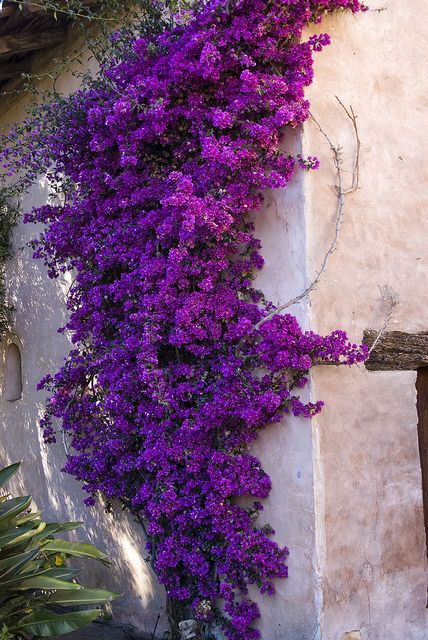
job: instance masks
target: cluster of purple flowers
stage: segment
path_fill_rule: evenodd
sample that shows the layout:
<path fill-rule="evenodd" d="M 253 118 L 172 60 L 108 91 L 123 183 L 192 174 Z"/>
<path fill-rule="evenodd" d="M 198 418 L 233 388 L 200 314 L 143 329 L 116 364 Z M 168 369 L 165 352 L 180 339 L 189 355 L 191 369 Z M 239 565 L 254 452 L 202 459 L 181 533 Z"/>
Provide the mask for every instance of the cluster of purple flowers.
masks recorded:
<path fill-rule="evenodd" d="M 345 333 L 337 331 L 326 337 L 302 331 L 293 315 L 275 315 L 258 325 L 275 308 L 252 285 L 253 273 L 263 265 L 259 241 L 254 237 L 251 219 L 262 206 L 262 189 L 286 187 L 297 165 L 317 168 L 316 158 L 291 158 L 280 151 L 282 128 L 299 126 L 309 115 L 303 89 L 313 80 L 312 55 L 330 41 L 325 33 L 301 42 L 302 28 L 336 9 L 361 10 L 359 0 L 211 0 L 187 23 L 152 37 L 139 37 L 125 57 L 103 69 L 101 77 L 79 92 L 43 106 L 27 122 L 22 131 L 11 131 L 5 164 L 25 166 L 29 181 L 45 166 L 53 179 L 68 185 L 64 203 L 46 205 L 26 215 L 26 220 L 47 225 L 35 245 L 35 256 L 44 258 L 52 278 L 69 269 L 76 273 L 68 303 L 73 348 L 60 371 L 44 379 L 39 386 L 51 390 L 43 425 L 46 441 L 53 441 L 58 418 L 72 448 L 64 470 L 83 481 L 90 505 L 98 493 L 119 500 L 147 523 L 150 550 L 155 568 L 170 597 L 187 603 L 201 621 L 215 618 L 220 599 L 224 602 L 223 632 L 231 640 L 247 640 L 260 637 L 253 625 L 260 613 L 248 596 L 248 586 L 254 584 L 267 593 L 274 592 L 273 579 L 287 576 L 287 551 L 270 539 L 271 529 L 258 527 L 255 518 L 270 490 L 270 480 L 248 448 L 260 431 L 289 413 L 310 417 L 320 410 L 322 403 L 304 403 L 298 398 L 314 360 L 350 364 L 366 359 L 366 348 L 349 343 Z M 251 509 L 239 503 L 241 495 L 255 498 Z"/>

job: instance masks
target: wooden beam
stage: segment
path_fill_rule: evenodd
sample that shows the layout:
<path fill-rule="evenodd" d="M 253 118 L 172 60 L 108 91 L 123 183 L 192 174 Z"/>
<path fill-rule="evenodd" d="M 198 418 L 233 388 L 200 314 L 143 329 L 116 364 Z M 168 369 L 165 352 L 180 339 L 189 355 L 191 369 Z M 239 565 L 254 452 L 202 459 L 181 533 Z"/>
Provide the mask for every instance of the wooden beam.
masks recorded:
<path fill-rule="evenodd" d="M 395 331 L 391 332 L 385 332 L 380 338 L 365 365 L 368 370 L 375 371 L 410 370 L 415 370 L 428 365 L 428 332 L 414 333 L 409 333 Z M 377 331 L 365 331 L 363 337 L 363 342 L 371 348 L 377 335 Z"/>
<path fill-rule="evenodd" d="M 12 63 L 8 62 L 0 63 L 0 82 L 12 78 L 20 76 L 22 74 L 30 72 L 30 65 L 28 61 L 22 61 L 24 62 Z"/>
<path fill-rule="evenodd" d="M 0 36 L 0 55 L 5 54 L 10 54 L 43 49 L 58 45 L 65 41 L 67 32 L 65 28 L 56 28 L 43 31 L 18 33 L 13 35 Z"/>

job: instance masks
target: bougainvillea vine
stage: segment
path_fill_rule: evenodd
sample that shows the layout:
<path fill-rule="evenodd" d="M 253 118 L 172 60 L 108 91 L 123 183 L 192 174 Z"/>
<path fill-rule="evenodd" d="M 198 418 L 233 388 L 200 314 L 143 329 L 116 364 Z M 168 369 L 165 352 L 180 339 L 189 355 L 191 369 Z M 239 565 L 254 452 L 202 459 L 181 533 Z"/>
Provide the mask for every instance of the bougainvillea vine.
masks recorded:
<path fill-rule="evenodd" d="M 354 12 L 363 8 L 357 0 L 213 0 L 180 25 L 156 35 L 139 37 L 103 69 L 100 76 L 73 95 L 42 105 L 21 129 L 10 132 L 4 165 L 25 167 L 27 180 L 32 181 L 44 167 L 65 192 L 64 201 L 45 205 L 26 215 L 26 222 L 43 222 L 45 229 L 35 244 L 35 256 L 45 259 L 51 278 L 70 270 L 75 276 L 68 302 L 70 318 L 66 327 L 75 343 L 62 369 L 40 382 L 51 394 L 42 424 L 46 441 L 54 440 L 58 422 L 71 444 L 65 470 L 83 482 L 91 505 L 98 494 L 121 501 L 146 523 L 153 564 L 170 597 L 191 607 L 197 620 L 219 620 L 229 640 L 257 639 L 258 605 L 248 597 L 248 585 L 257 585 L 263 593 L 274 593 L 274 579 L 287 577 L 287 550 L 273 541 L 268 527 L 257 527 L 256 516 L 271 488 L 271 481 L 249 449 L 259 432 L 289 413 L 310 418 L 321 409 L 322 402 L 307 403 L 298 398 L 314 360 L 350 364 L 366 359 L 366 348 L 352 344 L 339 329 L 324 337 L 302 330 L 293 315 L 275 315 L 259 324 L 276 307 L 253 287 L 253 274 L 263 266 L 259 241 L 254 237 L 252 220 L 262 206 L 262 189 L 287 187 L 297 166 L 314 167 L 316 159 L 294 159 L 280 151 L 283 128 L 296 127 L 307 119 L 309 106 L 303 91 L 313 78 L 313 53 L 329 43 L 328 34 L 314 35 L 302 41 L 302 30 L 308 23 L 320 21 L 324 13 L 346 8 Z M 252 496 L 252 508 L 240 506 L 240 496 Z M 219 617 L 218 600 L 224 601 L 223 614 Z"/>

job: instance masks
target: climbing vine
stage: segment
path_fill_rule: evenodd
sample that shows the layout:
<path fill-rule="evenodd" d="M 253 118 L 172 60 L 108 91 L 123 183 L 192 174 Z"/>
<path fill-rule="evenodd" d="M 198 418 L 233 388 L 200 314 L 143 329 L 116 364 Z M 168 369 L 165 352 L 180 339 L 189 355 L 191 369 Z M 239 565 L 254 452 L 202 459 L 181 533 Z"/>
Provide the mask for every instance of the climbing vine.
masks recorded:
<path fill-rule="evenodd" d="M 257 518 L 272 482 L 248 448 L 260 432 L 289 413 L 309 418 L 321 410 L 322 402 L 304 402 L 299 395 L 314 361 L 349 365 L 366 359 L 366 347 L 351 344 L 340 329 L 324 337 L 301 329 L 294 316 L 282 313 L 253 286 L 253 277 L 264 264 L 252 222 L 263 204 L 262 190 L 287 187 L 295 171 L 316 168 L 317 160 L 290 157 L 281 151 L 283 128 L 296 127 L 308 119 L 309 107 L 303 92 L 313 78 L 313 53 L 330 43 L 326 33 L 301 40 L 303 27 L 331 11 L 363 9 L 357 0 L 212 0 L 191 14 L 187 11 L 160 33 L 129 39 L 113 33 L 114 56 L 102 65 L 100 74 L 71 96 L 59 97 L 33 110 L 26 122 L 9 133 L 3 162 L 9 172 L 24 171 L 19 183 L 23 189 L 44 171 L 61 197 L 25 215 L 26 222 L 42 222 L 46 228 L 34 242 L 34 256 L 45 261 L 51 279 L 69 270 L 75 278 L 68 299 L 69 321 L 63 330 L 70 333 L 73 345 L 62 369 L 39 383 L 50 395 L 42 425 L 46 442 L 54 441 L 58 427 L 64 432 L 70 448 L 64 470 L 82 481 L 91 506 L 99 494 L 121 502 L 137 516 L 147 531 L 150 559 L 171 600 L 207 627 L 214 621 L 230 640 L 249 640 L 260 636 L 254 625 L 260 612 L 247 593 L 251 584 L 272 595 L 275 579 L 287 577 L 287 549 L 277 546 L 269 526 L 257 526 Z M 252 496 L 252 506 L 242 506 L 239 497 Z"/>

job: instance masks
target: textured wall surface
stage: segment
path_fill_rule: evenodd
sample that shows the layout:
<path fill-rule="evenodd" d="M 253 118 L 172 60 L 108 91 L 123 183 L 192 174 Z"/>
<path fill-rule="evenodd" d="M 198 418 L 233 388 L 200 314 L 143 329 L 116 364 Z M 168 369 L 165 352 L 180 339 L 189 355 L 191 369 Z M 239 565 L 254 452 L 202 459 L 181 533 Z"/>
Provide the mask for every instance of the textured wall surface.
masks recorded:
<path fill-rule="evenodd" d="M 428 225 L 426 214 L 427 186 L 427 166 L 428 66 L 421 64 L 426 50 L 427 3 L 421 0 L 410 3 L 390 0 L 383 12 L 372 11 L 358 17 L 340 16 L 323 24 L 322 29 L 332 34 L 332 46 L 317 56 L 314 84 L 309 92 L 313 113 L 333 141 L 344 146 L 344 174 L 349 177 L 353 146 L 352 127 L 335 100 L 335 94 L 347 105 L 352 104 L 358 118 L 361 141 L 361 189 L 348 200 L 338 250 L 333 254 L 327 272 L 311 298 L 311 325 L 318 331 L 327 332 L 338 326 L 347 329 L 352 338 L 360 341 L 364 329 L 380 329 L 386 311 L 377 286 L 387 284 L 398 292 L 400 300 L 389 329 L 408 331 L 428 331 L 427 289 Z M 346 370 L 319 367 L 313 377 L 313 395 L 326 400 L 326 408 L 314 423 L 318 454 L 316 465 L 317 534 L 323 601 L 321 620 L 324 640 L 341 640 L 343 632 L 360 629 L 363 640 L 425 640 L 428 636 L 426 557 L 422 507 L 420 459 L 418 453 L 415 372 L 368 373 L 363 367 Z M 306 219 L 309 275 L 315 272 L 334 233 L 334 197 L 329 187 L 335 179 L 327 145 L 312 122 L 306 125 L 304 135 L 304 152 L 317 154 L 322 161 L 322 169 L 306 181 L 307 194 Z"/>
<path fill-rule="evenodd" d="M 312 431 L 310 421 L 288 417 L 282 423 L 268 428 L 262 434 L 254 447 L 254 451 L 271 477 L 273 489 L 260 520 L 269 522 L 276 531 L 276 541 L 290 548 L 289 565 L 289 580 L 278 581 L 276 596 L 258 596 L 262 616 L 260 626 L 265 640 L 315 640 L 320 601 L 320 591 L 316 568 L 316 557 Z M 257 284 L 274 303 L 284 303 L 305 288 L 306 279 L 305 214 L 305 197 L 302 173 L 298 173 L 287 190 L 266 193 L 264 210 L 257 221 L 256 234 L 262 241 L 265 266 L 257 278 Z M 301 133 L 297 131 L 285 141 L 287 149 L 294 154 L 301 152 Z M 309 328 L 308 300 L 294 310 L 303 327 Z"/>

